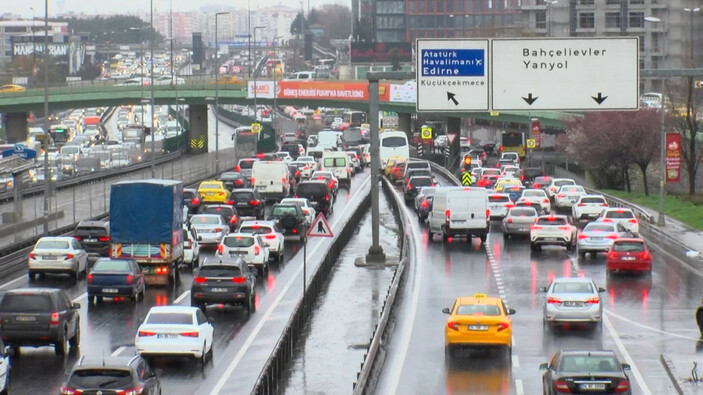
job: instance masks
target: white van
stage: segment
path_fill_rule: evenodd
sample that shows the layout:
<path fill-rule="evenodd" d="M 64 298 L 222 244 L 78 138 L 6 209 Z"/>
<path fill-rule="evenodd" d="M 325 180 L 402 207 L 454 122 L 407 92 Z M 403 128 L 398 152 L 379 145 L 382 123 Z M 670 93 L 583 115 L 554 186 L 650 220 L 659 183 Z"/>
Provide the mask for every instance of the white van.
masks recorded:
<path fill-rule="evenodd" d="M 346 152 L 325 152 L 322 157 L 322 170 L 328 171 L 332 171 L 337 179 L 339 180 L 340 186 L 345 185 L 349 188 L 351 185 L 351 170 L 349 160 Z"/>
<path fill-rule="evenodd" d="M 339 147 L 342 139 L 342 132 L 338 131 L 320 131 L 317 135 L 317 147 L 328 148 L 335 150 Z"/>
<path fill-rule="evenodd" d="M 260 194 L 265 199 L 281 200 L 289 195 L 290 186 L 289 179 L 289 171 L 286 163 L 278 161 L 257 161 L 253 164 L 251 177 L 253 182 L 253 186 Z"/>
<path fill-rule="evenodd" d="M 430 242 L 434 234 L 438 233 L 442 235 L 444 241 L 453 236 L 466 235 L 470 243 L 472 236 L 480 237 L 482 243 L 486 241 L 490 225 L 490 211 L 488 205 L 488 193 L 486 189 L 475 187 L 442 187 L 436 189 L 433 201 L 432 210 L 428 215 L 429 235 Z"/>
<path fill-rule="evenodd" d="M 386 164 L 389 158 L 396 157 L 408 158 L 410 154 L 409 151 L 409 146 L 406 133 L 402 131 L 385 131 L 379 135 L 379 147 L 380 165 L 382 169 Z"/>
<path fill-rule="evenodd" d="M 302 72 L 297 72 L 284 79 L 285 80 L 315 80 L 317 77 L 316 72 L 312 71 L 300 71 Z"/>

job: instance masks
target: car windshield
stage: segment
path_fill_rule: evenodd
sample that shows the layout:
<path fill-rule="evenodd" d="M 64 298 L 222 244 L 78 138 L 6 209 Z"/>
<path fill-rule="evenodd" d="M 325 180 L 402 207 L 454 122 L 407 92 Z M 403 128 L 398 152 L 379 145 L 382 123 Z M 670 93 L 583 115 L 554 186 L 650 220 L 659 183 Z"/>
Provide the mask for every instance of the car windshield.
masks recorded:
<path fill-rule="evenodd" d="M 500 315 L 500 311 L 498 306 L 494 305 L 474 304 L 468 304 L 466 305 L 461 305 L 457 308 L 456 315 L 473 315 L 496 316 Z"/>
<path fill-rule="evenodd" d="M 223 240 L 223 244 L 228 247 L 238 248 L 247 247 L 254 245 L 254 237 L 232 236 L 228 236 Z"/>
<path fill-rule="evenodd" d="M 583 203 L 599 204 L 603 204 L 606 203 L 604 198 L 596 197 L 583 197 L 580 202 Z"/>
<path fill-rule="evenodd" d="M 204 211 L 205 214 L 214 214 L 225 215 L 229 216 L 233 214 L 233 209 L 229 206 L 207 206 Z"/>
<path fill-rule="evenodd" d="M 560 192 L 567 193 L 583 193 L 584 191 L 583 187 L 577 186 L 568 186 L 560 188 Z"/>
<path fill-rule="evenodd" d="M 107 369 L 102 367 L 94 369 L 83 369 L 77 370 L 73 373 L 68 381 L 69 386 L 79 388 L 86 388 L 106 390 L 115 389 L 121 389 L 130 388 L 133 384 L 133 379 L 130 371 L 118 369 Z"/>
<path fill-rule="evenodd" d="M 82 227 L 77 227 L 75 231 L 74 230 L 74 235 L 107 235 L 107 229 L 103 227 L 97 226 L 92 227 L 86 226 L 80 226 Z"/>
<path fill-rule="evenodd" d="M 301 183 L 296 190 L 296 195 L 307 196 L 311 194 L 322 194 L 327 192 L 325 185 L 321 184 L 305 183 Z"/>
<path fill-rule="evenodd" d="M 566 219 L 564 218 L 554 217 L 550 217 L 548 218 L 539 218 L 538 223 L 538 225 L 566 225 L 567 223 Z"/>
<path fill-rule="evenodd" d="M 553 182 L 555 186 L 573 185 L 574 185 L 574 182 L 571 180 L 557 180 Z"/>
<path fill-rule="evenodd" d="M 536 210 L 532 208 L 513 208 L 509 213 L 510 216 L 529 216 L 531 217 L 536 216 Z"/>
<path fill-rule="evenodd" d="M 232 193 L 231 198 L 232 200 L 237 201 L 244 201 L 253 200 L 254 198 L 254 192 L 244 191 L 238 192 L 236 191 Z"/>
<path fill-rule="evenodd" d="M 4 313 L 20 313 L 43 312 L 47 312 L 52 310 L 52 303 L 49 295 L 19 294 L 8 294 L 3 298 L 0 310 Z"/>
<path fill-rule="evenodd" d="M 622 252 L 641 252 L 645 251 L 644 243 L 640 242 L 631 242 L 617 242 L 613 244 L 613 251 Z"/>
<path fill-rule="evenodd" d="M 240 233 L 260 234 L 264 234 L 273 233 L 273 232 L 272 228 L 268 226 L 263 226 L 253 225 L 251 226 L 242 226 L 239 230 Z"/>
<path fill-rule="evenodd" d="M 154 312 L 148 315 L 146 322 L 148 324 L 160 324 L 191 325 L 193 324 L 193 316 L 190 312 L 186 313 L 170 312 Z"/>
<path fill-rule="evenodd" d="M 523 197 L 544 197 L 545 195 L 544 191 L 540 190 L 527 190 L 523 192 Z"/>
<path fill-rule="evenodd" d="M 240 170 L 241 169 L 252 169 L 255 162 L 254 160 L 241 160 L 239 163 Z"/>
<path fill-rule="evenodd" d="M 68 241 L 62 240 L 39 240 L 36 245 L 34 249 L 55 249 L 64 250 L 69 248 L 69 244 Z"/>
<path fill-rule="evenodd" d="M 203 266 L 199 271 L 199 275 L 203 277 L 237 277 L 242 275 L 242 272 L 240 268 L 236 266 Z"/>
<path fill-rule="evenodd" d="M 619 210 L 614 210 L 606 213 L 605 217 L 607 218 L 620 219 L 627 219 L 632 218 L 634 217 L 633 213 L 629 211 Z"/>
<path fill-rule="evenodd" d="M 323 166 L 326 167 L 342 167 L 346 166 L 346 158 L 324 158 L 324 162 Z"/>
<path fill-rule="evenodd" d="M 272 212 L 272 216 L 279 217 L 286 215 L 291 215 L 295 216 L 297 214 L 296 207 L 287 206 L 280 206 L 278 207 L 274 206 Z"/>
<path fill-rule="evenodd" d="M 590 224 L 589 224 L 584 228 L 583 232 L 614 232 L 615 228 L 612 226 L 593 223 Z"/>
<path fill-rule="evenodd" d="M 214 183 L 204 183 L 200 185 L 201 190 L 202 189 L 221 189 L 221 188 L 220 184 Z"/>
<path fill-rule="evenodd" d="M 130 266 L 128 261 L 124 260 L 103 259 L 99 259 L 93 267 L 92 271 L 98 271 L 121 272 L 130 272 Z"/>
<path fill-rule="evenodd" d="M 552 293 L 586 293 L 588 294 L 593 293 L 593 288 L 590 283 L 582 282 L 558 282 L 553 285 L 552 289 Z"/>
<path fill-rule="evenodd" d="M 401 137 L 397 136 L 399 137 L 387 137 L 382 139 L 381 144 L 384 147 L 394 148 L 395 147 L 401 147 L 407 145 L 407 141 L 405 138 Z"/>
<path fill-rule="evenodd" d="M 489 203 L 502 203 L 510 201 L 510 199 L 508 196 L 500 195 L 489 195 Z"/>
<path fill-rule="evenodd" d="M 204 224 L 208 224 L 212 225 L 220 223 L 219 218 L 220 217 L 212 216 L 193 216 L 190 221 L 192 222 L 190 223 L 195 225 Z"/>
<path fill-rule="evenodd" d="M 620 366 L 615 358 L 611 356 L 581 355 L 569 355 L 563 357 L 561 361 L 560 372 L 616 372 L 620 371 Z"/>

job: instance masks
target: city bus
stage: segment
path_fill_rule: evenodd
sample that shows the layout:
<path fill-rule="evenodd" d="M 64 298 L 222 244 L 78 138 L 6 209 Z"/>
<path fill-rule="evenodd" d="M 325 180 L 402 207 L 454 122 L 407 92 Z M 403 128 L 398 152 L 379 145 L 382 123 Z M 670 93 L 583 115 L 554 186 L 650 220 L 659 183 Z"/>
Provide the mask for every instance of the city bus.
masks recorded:
<path fill-rule="evenodd" d="M 525 148 L 526 142 L 525 137 L 525 133 L 521 132 L 508 132 L 506 131 L 502 133 L 500 151 L 503 152 L 516 152 L 521 159 L 525 158 L 526 152 Z"/>
<path fill-rule="evenodd" d="M 237 158 L 244 158 L 254 156 L 257 150 L 257 144 L 259 137 L 257 133 L 252 132 L 250 126 L 241 126 L 243 127 L 236 128 L 232 136 L 234 142 L 235 154 Z"/>
<path fill-rule="evenodd" d="M 265 64 L 266 72 L 266 76 L 273 76 L 275 75 L 279 77 L 285 73 L 284 64 L 282 59 L 268 59 Z"/>
<path fill-rule="evenodd" d="M 651 108 L 658 109 L 662 107 L 662 100 L 664 100 L 664 104 L 666 105 L 668 109 L 671 109 L 671 104 L 669 98 L 665 96 L 661 93 L 653 92 L 649 92 L 641 95 L 640 100 L 642 108 Z"/>
<path fill-rule="evenodd" d="M 342 114 L 342 121 L 341 130 L 351 127 L 361 127 L 361 125 L 367 123 L 367 114 L 362 111 L 347 111 Z"/>

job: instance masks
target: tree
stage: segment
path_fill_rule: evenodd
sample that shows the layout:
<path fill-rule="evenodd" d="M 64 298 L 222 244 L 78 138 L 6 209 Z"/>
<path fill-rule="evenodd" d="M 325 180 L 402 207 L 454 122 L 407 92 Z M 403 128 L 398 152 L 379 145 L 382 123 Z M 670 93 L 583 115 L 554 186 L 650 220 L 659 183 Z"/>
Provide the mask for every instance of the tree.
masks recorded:
<path fill-rule="evenodd" d="M 308 26 L 308 23 L 305 18 L 302 12 L 299 12 L 296 16 L 296 17 L 291 24 L 290 29 L 290 34 L 298 36 L 300 36 Z M 302 24 L 302 31 L 301 28 L 301 22 Z"/>

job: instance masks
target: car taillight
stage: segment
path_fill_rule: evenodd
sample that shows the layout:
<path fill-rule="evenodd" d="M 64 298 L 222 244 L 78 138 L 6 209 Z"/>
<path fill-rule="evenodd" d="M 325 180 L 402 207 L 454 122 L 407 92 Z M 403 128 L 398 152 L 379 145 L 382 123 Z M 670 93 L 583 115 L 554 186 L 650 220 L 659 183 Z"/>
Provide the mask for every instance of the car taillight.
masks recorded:
<path fill-rule="evenodd" d="M 555 195 L 559 198 L 563 198 L 564 196 L 564 194 L 560 194 L 562 193 Z"/>
<path fill-rule="evenodd" d="M 199 284 L 201 284 L 206 282 L 206 278 L 204 277 L 194 277 L 193 282 Z"/>
<path fill-rule="evenodd" d="M 629 384 L 627 380 L 621 379 L 614 391 L 615 393 L 619 393 L 628 392 L 629 388 Z"/>
<path fill-rule="evenodd" d="M 168 274 L 168 267 L 158 267 L 154 269 L 155 274 L 165 275 Z"/>
<path fill-rule="evenodd" d="M 118 395 L 139 395 L 143 394 L 144 387 L 141 385 L 127 389 L 121 391 L 123 392 L 118 391 Z"/>
<path fill-rule="evenodd" d="M 601 206 L 604 207 L 609 207 L 607 203 L 601 203 Z"/>
<path fill-rule="evenodd" d="M 235 224 L 237 221 L 237 217 L 235 216 L 231 216 L 229 220 L 230 225 L 231 224 Z"/>
<path fill-rule="evenodd" d="M 640 256 L 642 260 L 648 260 L 650 258 L 648 252 L 644 251 L 646 252 L 642 252 Z"/>
<path fill-rule="evenodd" d="M 456 322 L 452 321 L 448 321 L 447 323 L 447 327 L 451 329 L 456 330 L 458 331 L 457 324 Z"/>
<path fill-rule="evenodd" d="M 268 234 L 267 233 L 264 237 L 265 239 L 272 240 L 276 238 L 276 234 L 272 233 Z"/>
<path fill-rule="evenodd" d="M 241 170 L 239 165 L 236 165 L 234 170 L 236 171 L 234 172 L 240 172 L 240 170 Z"/>
<path fill-rule="evenodd" d="M 411 184 L 407 184 L 407 189 L 409 192 L 412 188 L 412 185 Z"/>
<path fill-rule="evenodd" d="M 570 228 L 569 226 L 558 226 L 558 229 L 561 230 L 567 231 L 571 229 Z"/>
<path fill-rule="evenodd" d="M 255 255 L 259 255 L 260 253 L 260 247 L 258 246 L 254 246 L 254 253 Z"/>
<path fill-rule="evenodd" d="M 81 241 L 81 237 L 79 236 L 74 236 L 74 239 L 78 241 Z"/>
<path fill-rule="evenodd" d="M 628 220 L 629 223 L 633 223 L 634 224 L 638 223 L 638 220 L 636 218 L 632 218 Z"/>
<path fill-rule="evenodd" d="M 509 323 L 505 322 L 501 322 L 497 324 L 499 325 L 498 326 L 497 330 L 499 331 L 510 328 L 509 327 Z"/>
<path fill-rule="evenodd" d="M 594 298 L 590 298 L 585 301 L 585 304 L 598 304 L 600 300 L 598 297 L 592 297 Z"/>
<path fill-rule="evenodd" d="M 550 202 L 549 201 L 548 199 L 544 199 L 543 198 L 542 203 L 546 204 Z"/>
<path fill-rule="evenodd" d="M 429 205 L 428 201 L 422 201 L 421 206 L 421 207 L 426 208 L 430 207 L 429 206 Z"/>
<path fill-rule="evenodd" d="M 244 283 L 245 279 L 244 277 L 233 277 L 232 280 L 233 283 Z"/>
<path fill-rule="evenodd" d="M 300 172 L 297 170 L 296 169 L 295 176 L 298 177 L 300 176 Z"/>
<path fill-rule="evenodd" d="M 217 252 L 218 254 L 222 254 L 223 252 L 223 245 L 221 244 L 217 246 Z"/>
<path fill-rule="evenodd" d="M 610 251 L 608 254 L 608 259 L 615 259 L 616 255 L 614 251 Z"/>
<path fill-rule="evenodd" d="M 536 225 L 531 225 L 530 228 L 530 230 L 541 230 L 542 228 L 542 226 Z"/>
<path fill-rule="evenodd" d="M 253 206 L 257 206 L 259 205 L 259 201 L 257 200 L 250 200 L 249 203 L 249 205 Z"/>
<path fill-rule="evenodd" d="M 224 203 L 227 205 L 233 205 L 234 203 L 234 201 L 232 200 L 228 200 Z"/>
<path fill-rule="evenodd" d="M 329 189 L 330 188 L 334 188 L 334 181 L 330 181 L 328 184 Z"/>
<path fill-rule="evenodd" d="M 558 380 L 554 381 L 554 389 L 559 392 L 571 392 L 565 380 Z"/>
<path fill-rule="evenodd" d="M 514 203 L 510 202 L 506 202 L 504 206 L 509 209 L 510 208 L 514 207 L 515 206 Z"/>
<path fill-rule="evenodd" d="M 579 207 L 583 207 L 586 205 L 582 203 L 578 203 L 577 206 Z"/>
<path fill-rule="evenodd" d="M 327 193 L 325 196 L 325 200 L 328 201 L 329 201 L 329 196 Z"/>
<path fill-rule="evenodd" d="M 240 180 L 235 180 L 234 183 L 236 185 L 241 185 L 242 183 L 242 181 Z"/>
<path fill-rule="evenodd" d="M 614 240 L 618 238 L 618 235 L 616 234 L 610 234 L 606 236 L 604 236 L 608 239 L 610 239 Z"/>
<path fill-rule="evenodd" d="M 486 218 L 489 218 L 490 216 L 490 211 L 491 210 L 487 209 L 486 208 L 485 213 Z"/>
<path fill-rule="evenodd" d="M 28 258 L 31 259 L 36 259 L 37 257 L 38 256 L 34 253 L 29 253 Z"/>
<path fill-rule="evenodd" d="M 182 332 L 181 331 L 180 336 L 185 337 L 198 337 L 198 332 L 192 331 L 190 332 Z"/>
<path fill-rule="evenodd" d="M 107 236 L 100 236 L 99 238 L 98 236 L 98 241 L 101 242 L 107 242 L 109 241 L 109 237 Z"/>
<path fill-rule="evenodd" d="M 50 316 L 50 325 L 58 325 L 59 323 L 59 313 L 57 312 L 52 312 Z"/>
<path fill-rule="evenodd" d="M 73 254 L 69 254 L 71 253 L 67 254 L 66 254 L 64 258 L 64 260 L 72 259 L 73 258 Z"/>
<path fill-rule="evenodd" d="M 155 336 L 156 334 L 155 332 L 149 331 L 139 331 L 138 334 L 139 337 L 146 337 Z"/>
<path fill-rule="evenodd" d="M 554 297 L 548 297 L 547 300 L 547 304 L 559 304 L 563 302 L 559 299 Z"/>
<path fill-rule="evenodd" d="M 446 211 L 445 209 L 445 221 L 450 221 L 451 216 L 451 212 L 448 208 Z"/>
<path fill-rule="evenodd" d="M 608 223 L 612 222 L 612 220 L 608 218 L 604 218 L 603 217 L 602 222 L 606 222 Z"/>
<path fill-rule="evenodd" d="M 285 177 L 282 177 L 281 180 L 281 181 L 284 185 L 287 181 Z"/>
<path fill-rule="evenodd" d="M 512 223 L 512 221 L 513 223 L 512 218 L 507 218 L 506 222 L 508 223 Z"/>
<path fill-rule="evenodd" d="M 133 275 L 128 274 L 126 277 L 126 284 L 132 284 L 133 277 L 131 276 Z"/>
<path fill-rule="evenodd" d="M 532 186 L 532 188 L 539 188 L 540 186 L 539 184 L 535 183 L 533 183 Z"/>
<path fill-rule="evenodd" d="M 93 280 L 93 276 L 92 273 L 88 273 L 90 274 L 87 274 L 86 279 L 88 284 L 91 284 Z"/>
<path fill-rule="evenodd" d="M 213 228 L 212 231 L 214 233 L 222 232 L 223 229 L 221 228 Z"/>
<path fill-rule="evenodd" d="M 255 178 L 253 177 L 250 178 L 250 183 L 253 185 L 255 182 Z"/>
<path fill-rule="evenodd" d="M 586 239 L 588 237 L 584 234 L 580 233 L 581 234 L 578 234 L 577 238 L 580 240 Z"/>
<path fill-rule="evenodd" d="M 191 201 L 191 205 L 197 205 L 199 203 L 199 199 L 197 198 L 192 198 Z"/>
<path fill-rule="evenodd" d="M 309 210 L 304 208 L 302 210 L 304 214 L 309 214 Z"/>
<path fill-rule="evenodd" d="M 521 181 L 524 181 L 524 175 L 521 175 L 520 178 Z"/>

